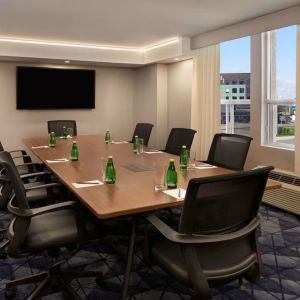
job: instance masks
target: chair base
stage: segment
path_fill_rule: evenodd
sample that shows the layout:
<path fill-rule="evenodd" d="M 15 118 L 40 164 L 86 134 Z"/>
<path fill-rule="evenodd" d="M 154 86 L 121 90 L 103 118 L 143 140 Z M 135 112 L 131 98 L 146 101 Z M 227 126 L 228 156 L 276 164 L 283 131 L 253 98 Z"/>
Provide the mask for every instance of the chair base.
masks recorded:
<path fill-rule="evenodd" d="M 14 280 L 11 281 L 6 284 L 5 293 L 6 298 L 10 298 L 13 297 L 16 291 L 16 287 L 19 285 L 41 282 L 32 292 L 27 299 L 32 300 L 40 299 L 42 297 L 45 290 L 52 285 L 59 286 L 63 291 L 65 295 L 69 299 L 80 299 L 79 295 L 75 291 L 68 283 L 73 279 L 77 278 L 88 277 L 95 277 L 98 279 L 102 277 L 102 273 L 97 271 L 87 271 L 65 270 L 61 269 L 62 262 L 58 262 L 51 266 L 48 271 Z"/>

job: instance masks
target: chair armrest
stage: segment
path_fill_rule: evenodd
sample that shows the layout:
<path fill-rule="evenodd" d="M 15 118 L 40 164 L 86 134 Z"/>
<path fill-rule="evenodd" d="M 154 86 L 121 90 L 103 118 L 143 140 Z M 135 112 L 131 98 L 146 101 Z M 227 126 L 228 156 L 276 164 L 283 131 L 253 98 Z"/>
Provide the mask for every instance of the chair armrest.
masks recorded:
<path fill-rule="evenodd" d="M 12 157 L 13 159 L 17 159 L 24 158 L 22 159 L 26 158 L 30 158 L 31 161 L 31 157 L 28 155 L 19 155 L 17 156 Z"/>
<path fill-rule="evenodd" d="M 49 175 L 49 173 L 47 172 L 37 172 L 33 173 L 30 173 L 21 175 L 20 178 L 23 179 L 33 177 L 44 175 Z"/>
<path fill-rule="evenodd" d="M 47 183 L 49 184 L 45 184 L 29 187 L 25 188 L 26 191 L 34 190 L 39 189 L 45 188 L 49 188 L 57 186 L 62 186 L 62 184 L 60 183 Z"/>
<path fill-rule="evenodd" d="M 230 233 L 215 235 L 194 235 L 182 234 L 175 231 L 171 228 L 165 223 L 156 216 L 152 215 L 146 218 L 164 237 L 171 241 L 176 243 L 187 244 L 200 244 L 215 243 L 232 240 L 233 240 L 247 235 L 260 225 L 260 220 L 258 216 L 253 220 L 246 226 L 241 229 L 234 232 Z"/>
<path fill-rule="evenodd" d="M 27 155 L 27 154 L 25 150 L 13 150 L 8 152 L 11 154 L 15 153 L 19 153 L 18 152 L 22 153 L 22 155 Z"/>
<path fill-rule="evenodd" d="M 24 167 L 29 166 L 41 166 L 44 164 L 40 163 L 28 162 L 30 163 L 25 163 L 17 165 L 14 166 L 19 167 L 23 167 L 26 166 Z"/>
<path fill-rule="evenodd" d="M 38 208 L 30 209 L 22 209 L 18 207 L 15 207 L 12 203 L 14 199 L 14 197 L 13 196 L 9 203 L 7 208 L 13 215 L 21 217 L 30 218 L 36 216 L 53 211 L 62 208 L 72 207 L 72 206 L 76 205 L 76 201 L 70 201 L 59 203 L 53 204 L 51 205 Z"/>

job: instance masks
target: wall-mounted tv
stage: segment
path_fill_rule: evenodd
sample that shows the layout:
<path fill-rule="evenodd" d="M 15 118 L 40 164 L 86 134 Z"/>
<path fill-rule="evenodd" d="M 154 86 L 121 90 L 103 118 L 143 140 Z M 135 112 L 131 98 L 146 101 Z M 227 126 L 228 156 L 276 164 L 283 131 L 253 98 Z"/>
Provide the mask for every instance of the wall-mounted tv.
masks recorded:
<path fill-rule="evenodd" d="M 33 67 L 17 66 L 17 109 L 90 109 L 95 108 L 95 70 L 52 68 Z"/>

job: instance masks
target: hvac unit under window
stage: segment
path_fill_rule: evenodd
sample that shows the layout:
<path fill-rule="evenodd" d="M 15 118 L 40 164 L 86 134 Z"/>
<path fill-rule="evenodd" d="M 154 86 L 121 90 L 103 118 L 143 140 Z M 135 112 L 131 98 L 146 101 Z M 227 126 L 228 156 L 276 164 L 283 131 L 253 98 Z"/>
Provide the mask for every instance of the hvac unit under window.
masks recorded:
<path fill-rule="evenodd" d="M 280 170 L 276 169 L 271 171 L 268 177 L 273 180 L 278 181 L 282 184 L 282 188 L 278 189 L 265 191 L 263 201 L 265 203 L 296 214 L 300 215 L 300 176 L 294 173 Z"/>

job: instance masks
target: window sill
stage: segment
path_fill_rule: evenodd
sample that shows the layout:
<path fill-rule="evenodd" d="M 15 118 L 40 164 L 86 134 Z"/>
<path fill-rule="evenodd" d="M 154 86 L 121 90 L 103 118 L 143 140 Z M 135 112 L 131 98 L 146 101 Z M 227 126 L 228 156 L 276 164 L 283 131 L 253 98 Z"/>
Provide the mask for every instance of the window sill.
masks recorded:
<path fill-rule="evenodd" d="M 295 147 L 294 145 L 290 145 L 290 147 L 285 145 L 274 143 L 275 144 L 261 144 L 262 147 L 271 148 L 280 150 L 293 151 L 293 152 L 295 151 Z"/>

